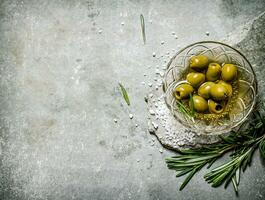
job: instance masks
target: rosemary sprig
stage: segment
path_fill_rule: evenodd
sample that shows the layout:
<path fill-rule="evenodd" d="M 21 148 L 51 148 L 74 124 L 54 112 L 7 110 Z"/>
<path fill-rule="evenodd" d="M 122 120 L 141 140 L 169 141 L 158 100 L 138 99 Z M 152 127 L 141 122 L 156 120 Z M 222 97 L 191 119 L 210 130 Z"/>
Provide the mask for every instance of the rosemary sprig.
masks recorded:
<path fill-rule="evenodd" d="M 141 27 L 142 36 L 144 44 L 146 44 L 146 39 L 145 26 L 145 22 L 144 17 L 141 13 L 140 17 Z"/>
<path fill-rule="evenodd" d="M 179 151 L 180 155 L 179 156 L 175 156 L 171 158 L 166 158 L 166 162 L 169 169 L 173 169 L 181 172 L 176 175 L 176 177 L 179 177 L 189 173 L 189 174 L 181 185 L 180 190 L 182 190 L 187 184 L 196 172 L 197 172 L 203 167 L 208 164 L 208 168 L 220 157 L 225 153 L 235 147 L 233 146 L 232 146 L 228 143 L 222 143 L 220 144 L 215 146 L 207 147 L 203 147 L 199 149 L 190 149 Z"/>
<path fill-rule="evenodd" d="M 178 177 L 188 174 L 181 186 L 180 189 L 181 190 L 185 187 L 194 175 L 202 168 L 206 165 L 208 165 L 207 169 L 218 159 L 223 155 L 230 151 L 234 151 L 231 155 L 231 160 L 225 163 L 220 166 L 213 169 L 205 175 L 205 180 L 209 183 L 214 187 L 218 187 L 224 183 L 226 188 L 232 181 L 236 194 L 238 191 L 238 187 L 240 180 L 240 175 L 242 171 L 244 172 L 247 166 L 250 165 L 253 154 L 255 150 L 259 147 L 260 154 L 265 158 L 265 137 L 264 133 L 265 127 L 265 116 L 261 116 L 260 112 L 255 112 L 253 119 L 250 123 L 246 122 L 241 126 L 237 132 L 234 131 L 229 135 L 225 137 L 221 137 L 222 141 L 216 145 L 214 145 L 197 149 L 190 149 L 178 151 L 180 155 L 169 158 L 166 158 L 166 162 L 169 169 L 173 169 L 179 173 L 175 176 Z"/>
<path fill-rule="evenodd" d="M 234 153 L 231 154 L 232 159 L 228 162 L 218 167 L 213 169 L 208 173 L 205 175 L 205 179 L 208 183 L 212 184 L 213 187 L 217 187 L 225 183 L 225 189 L 232 180 L 232 182 L 236 193 L 238 192 L 238 188 L 240 177 L 241 171 L 243 171 L 244 172 L 247 166 L 250 165 L 253 153 L 257 148 L 260 145 L 265 141 L 265 135 L 262 136 L 258 137 L 253 136 L 248 140 L 247 140 L 240 145 L 237 145 L 234 150 Z M 252 129 L 254 134 L 261 135 L 261 130 L 263 134 L 263 130 L 264 130 L 262 126 L 257 126 L 256 129 Z M 264 153 L 264 150 L 260 150 L 261 154 Z"/>
<path fill-rule="evenodd" d="M 129 104 L 130 106 L 130 100 L 127 92 L 124 86 L 120 83 L 119 84 L 121 91 L 122 94 L 124 99 L 128 106 Z"/>

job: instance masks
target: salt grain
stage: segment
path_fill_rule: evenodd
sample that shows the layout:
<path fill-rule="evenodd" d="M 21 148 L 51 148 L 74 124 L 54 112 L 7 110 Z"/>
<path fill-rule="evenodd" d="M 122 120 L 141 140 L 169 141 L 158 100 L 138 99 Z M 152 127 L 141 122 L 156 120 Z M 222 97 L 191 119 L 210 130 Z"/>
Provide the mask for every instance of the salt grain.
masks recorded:
<path fill-rule="evenodd" d="M 157 124 L 154 122 L 152 122 L 153 127 L 156 129 L 158 129 L 158 124 Z"/>
<path fill-rule="evenodd" d="M 151 109 L 150 108 L 149 112 L 151 115 L 155 115 L 155 111 Z"/>

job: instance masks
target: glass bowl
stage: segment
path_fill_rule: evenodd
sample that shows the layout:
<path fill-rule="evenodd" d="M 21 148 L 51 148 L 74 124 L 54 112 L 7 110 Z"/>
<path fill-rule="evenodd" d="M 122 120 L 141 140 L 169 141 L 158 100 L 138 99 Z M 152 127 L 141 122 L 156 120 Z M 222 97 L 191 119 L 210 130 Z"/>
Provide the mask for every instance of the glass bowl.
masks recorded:
<path fill-rule="evenodd" d="M 257 90 L 257 83 L 256 76 L 251 65 L 244 55 L 229 45 L 218 42 L 210 41 L 203 41 L 189 45 L 178 52 L 169 62 L 164 76 L 163 85 L 163 89 L 165 93 L 165 100 L 167 105 L 175 117 L 180 123 L 189 128 L 198 134 L 213 135 L 217 135 L 229 132 L 237 127 L 244 122 L 252 111 L 256 102 Z M 194 117 L 189 116 L 179 110 L 177 106 L 177 102 L 173 94 L 174 91 L 177 86 L 185 81 L 185 74 L 189 68 L 189 60 L 192 56 L 201 54 L 205 55 L 211 60 L 220 64 L 227 63 L 231 63 L 237 65 L 238 69 L 238 73 L 236 85 L 233 85 L 233 96 L 227 107 L 225 112 L 217 117 L 211 117 L 204 119 L 198 115 Z M 200 114 L 206 116 L 208 114 Z"/>

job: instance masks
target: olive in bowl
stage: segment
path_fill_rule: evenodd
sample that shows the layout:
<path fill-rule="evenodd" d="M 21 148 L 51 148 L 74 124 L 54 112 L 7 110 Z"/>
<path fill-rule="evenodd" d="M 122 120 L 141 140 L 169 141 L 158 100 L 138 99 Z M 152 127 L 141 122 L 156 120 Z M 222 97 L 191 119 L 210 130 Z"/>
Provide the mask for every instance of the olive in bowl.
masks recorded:
<path fill-rule="evenodd" d="M 174 96 L 177 97 L 175 98 L 179 100 L 188 98 L 189 96 L 194 90 L 192 86 L 189 84 L 185 83 L 183 84 L 182 84 L 176 87 L 174 94 Z"/>
<path fill-rule="evenodd" d="M 202 73 L 192 72 L 188 74 L 186 78 L 190 85 L 194 87 L 194 88 L 198 88 L 203 82 L 204 84 L 205 79 L 205 75 Z"/>
<path fill-rule="evenodd" d="M 203 55 L 199 55 L 191 57 L 189 62 L 190 64 L 191 69 L 198 71 L 201 71 L 207 68 L 209 63 L 209 60 L 207 56 Z"/>

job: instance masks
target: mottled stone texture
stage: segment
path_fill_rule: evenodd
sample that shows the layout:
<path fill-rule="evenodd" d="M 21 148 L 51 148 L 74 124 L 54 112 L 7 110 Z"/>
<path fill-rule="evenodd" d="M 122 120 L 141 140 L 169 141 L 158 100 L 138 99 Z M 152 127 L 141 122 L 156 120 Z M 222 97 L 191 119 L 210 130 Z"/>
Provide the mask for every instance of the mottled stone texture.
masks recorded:
<path fill-rule="evenodd" d="M 261 99 L 265 100 L 265 64 L 264 59 L 265 61 L 265 37 L 264 30 L 263 30 L 265 26 L 265 13 L 263 12 L 260 16 L 256 18 L 250 26 L 249 30 L 245 38 L 237 44 L 234 46 L 239 49 L 240 49 L 252 64 L 257 76 L 259 93 L 261 98 Z"/>
<path fill-rule="evenodd" d="M 221 40 L 229 33 L 253 19 L 265 10 L 265 0 L 250 1 L 242 0 L 218 1 L 178 0 L 137 1 L 129 0 L 122 1 L 64 0 L 53 1 L 29 0 L 0 0 L 0 7 L 0 137 L 0 200 L 53 199 L 59 200 L 76 199 L 141 199 L 145 200 L 162 199 L 237 199 L 231 186 L 226 191 L 221 187 L 214 190 L 202 179 L 205 169 L 194 178 L 182 193 L 178 189 L 183 179 L 176 179 L 173 171 L 167 170 L 164 158 L 175 153 L 165 150 L 160 154 L 161 146 L 147 130 L 147 106 L 143 99 L 146 93 L 152 90 L 159 82 L 154 80 L 156 67 L 161 68 L 178 49 L 190 43 L 202 40 Z M 252 167 L 246 171 L 241 180 L 240 191 L 240 199 L 264 199 L 265 184 L 264 169 L 259 157 L 255 154 Z M 257 57 L 249 58 L 250 61 L 257 64 L 255 69 L 260 69 L 258 63 L 262 62 L 263 50 L 257 50 L 255 44 L 265 42 L 256 35 L 247 35 L 247 41 L 254 49 L 239 46 L 247 56 L 254 55 L 247 51 L 255 50 Z M 124 103 L 118 88 L 118 81 L 123 83 L 128 90 L 131 101 L 130 108 Z M 139 17 L 141 13 L 145 16 L 147 44 L 143 46 Z M 258 72 L 261 87 L 264 69 Z M 177 40 L 170 32 L 176 32 Z M 129 119 L 129 113 L 134 115 L 133 119 Z M 209 37 L 204 33 L 209 30 Z M 156 51 L 156 57 L 151 56 Z M 147 86 L 152 82 L 152 87 Z M 118 122 L 114 123 L 114 117 Z"/>

